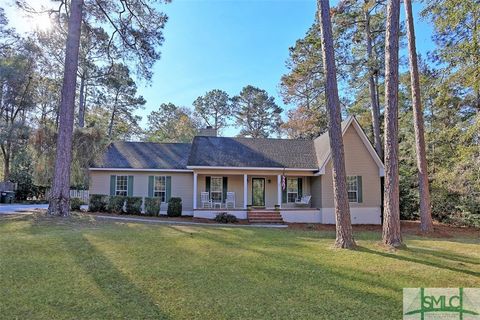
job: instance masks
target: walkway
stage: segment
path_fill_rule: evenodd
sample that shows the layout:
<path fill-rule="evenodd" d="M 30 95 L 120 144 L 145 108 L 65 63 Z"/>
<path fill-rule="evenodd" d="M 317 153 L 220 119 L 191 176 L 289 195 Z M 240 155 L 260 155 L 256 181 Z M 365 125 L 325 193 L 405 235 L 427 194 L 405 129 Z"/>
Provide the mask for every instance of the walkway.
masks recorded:
<path fill-rule="evenodd" d="M 39 209 L 46 209 L 48 208 L 48 204 L 0 204 L 0 215 L 3 214 L 29 214 L 33 213 L 34 210 Z"/>

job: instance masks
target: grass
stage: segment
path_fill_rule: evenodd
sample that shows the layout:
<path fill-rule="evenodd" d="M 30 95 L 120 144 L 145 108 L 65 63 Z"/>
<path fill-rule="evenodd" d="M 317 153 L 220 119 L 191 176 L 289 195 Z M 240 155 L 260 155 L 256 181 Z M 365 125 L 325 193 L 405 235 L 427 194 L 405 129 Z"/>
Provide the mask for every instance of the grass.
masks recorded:
<path fill-rule="evenodd" d="M 95 221 L 90 217 L 77 217 L 69 219 L 55 219 L 38 216 L 0 218 L 0 313 L 4 319 L 319 319 L 400 319 L 402 310 L 402 287 L 480 287 L 480 239 L 477 235 L 444 239 L 406 236 L 407 249 L 394 252 L 387 251 L 378 245 L 380 235 L 376 232 L 363 232 L 355 234 L 360 249 L 353 251 L 332 249 L 334 234 L 330 231 L 279 230 L 249 228 L 166 226 Z"/>

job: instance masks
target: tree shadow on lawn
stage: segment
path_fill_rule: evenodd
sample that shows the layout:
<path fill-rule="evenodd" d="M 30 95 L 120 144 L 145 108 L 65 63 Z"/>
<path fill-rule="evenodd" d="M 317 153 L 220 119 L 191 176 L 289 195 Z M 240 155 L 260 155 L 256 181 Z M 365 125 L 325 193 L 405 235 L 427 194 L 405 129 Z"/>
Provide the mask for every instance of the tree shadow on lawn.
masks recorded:
<path fill-rule="evenodd" d="M 461 273 L 472 276 L 476 277 L 480 277 L 480 272 L 471 271 L 471 270 L 462 269 L 450 266 L 437 262 L 431 260 L 408 257 L 401 255 L 393 253 L 389 253 L 384 251 L 376 251 L 362 246 L 358 246 L 357 250 L 368 253 L 385 257 L 399 260 L 409 262 L 420 264 L 441 269 L 446 269 L 455 272 Z M 416 249 L 407 248 L 402 250 L 402 252 L 412 252 L 413 254 L 422 255 L 422 250 Z M 437 255 L 433 252 L 429 253 L 429 255 L 434 256 L 438 256 L 439 259 L 447 259 L 444 257 L 442 257 L 442 254 Z"/>
<path fill-rule="evenodd" d="M 400 251 L 418 256 L 419 258 L 405 256 L 397 253 L 391 253 L 380 250 L 376 251 L 363 246 L 357 246 L 357 251 L 380 256 L 428 266 L 460 273 L 476 277 L 480 277 L 480 272 L 452 266 L 447 264 L 454 262 L 476 265 L 480 264 L 479 259 L 445 251 L 438 251 L 415 247 L 403 249 Z M 267 248 L 263 250 L 256 249 L 243 242 L 238 242 L 227 240 L 223 237 L 211 233 L 205 232 L 197 235 L 211 241 L 216 241 L 223 245 L 227 245 L 230 247 L 238 247 L 244 250 L 249 250 L 255 253 L 277 259 L 281 258 L 282 253 L 272 253 L 272 248 L 286 248 L 293 250 L 305 246 L 296 240 L 288 241 L 280 241 L 273 243 L 273 247 Z M 312 242 L 319 239 L 331 239 L 329 234 L 324 238 L 311 238 Z M 378 284 L 393 289 L 395 288 L 379 282 Z M 309 240 L 309 238 L 301 237 L 302 241 Z M 367 278 L 363 281 L 372 281 L 372 278 Z M 431 259 L 435 257 L 437 261 Z M 437 260 L 446 260 L 442 262 Z M 300 263 L 306 263 L 306 260 Z"/>
<path fill-rule="evenodd" d="M 474 258 L 469 256 L 448 252 L 417 247 L 415 246 L 408 246 L 408 250 L 420 255 L 426 255 L 447 260 L 450 260 L 455 262 L 459 262 L 476 265 L 480 265 L 480 258 Z M 480 245 L 479 248 L 480 251 Z"/>
<path fill-rule="evenodd" d="M 252 244 L 259 245 L 255 241 L 247 243 L 228 240 L 217 233 L 204 232 L 189 236 L 202 238 L 209 241 L 218 243 L 222 247 L 229 247 L 237 248 L 241 250 L 254 253 L 254 256 L 259 256 L 274 261 L 273 265 L 278 266 L 283 266 L 286 264 L 300 265 L 306 267 L 316 270 L 320 267 L 324 267 L 322 269 L 339 276 L 342 278 L 348 278 L 353 281 L 359 280 L 368 283 L 373 283 L 386 289 L 396 290 L 397 287 L 365 277 L 365 278 L 349 276 L 347 271 L 357 271 L 343 268 L 341 269 L 347 272 L 333 271 L 330 266 L 324 265 L 320 263 L 313 263 L 304 256 L 300 254 L 287 254 L 283 251 L 276 251 L 276 249 L 282 250 L 287 249 L 294 253 L 299 249 L 304 248 L 305 245 L 294 240 L 292 241 L 284 241 L 266 244 L 263 248 L 252 248 Z M 174 230 L 184 232 L 177 229 Z"/>
<path fill-rule="evenodd" d="M 383 312 L 401 309 L 401 288 L 381 279 L 377 279 L 370 273 L 350 268 L 336 267 L 317 261 L 312 261 L 300 254 L 286 254 L 284 248 L 294 253 L 304 245 L 295 241 L 275 241 L 270 247 L 266 243 L 264 249 L 251 247 L 264 245 L 251 239 L 246 242 L 237 242 L 226 239 L 220 230 L 216 232 L 202 232 L 192 237 L 208 241 L 204 243 L 208 247 L 208 242 L 216 243 L 218 256 L 214 259 L 222 260 L 222 264 L 216 266 L 216 273 L 225 275 L 219 280 L 218 285 L 224 287 L 232 287 L 231 297 L 234 298 L 249 290 L 253 292 L 254 297 L 248 297 L 244 303 L 250 303 L 247 299 L 256 299 L 263 294 L 269 295 L 274 294 L 275 303 L 282 305 L 292 303 L 298 307 L 303 303 L 307 309 L 318 310 L 322 308 L 331 315 L 340 318 L 348 311 L 355 314 L 355 310 L 360 310 L 371 307 L 369 313 L 374 315 L 379 319 L 383 318 Z M 254 253 L 254 255 L 245 255 L 231 262 L 221 257 L 222 253 L 231 248 Z M 243 271 L 243 280 L 241 284 L 232 285 L 229 274 L 234 274 Z M 190 252 L 198 257 L 198 263 L 209 264 L 212 258 L 202 255 L 201 250 Z M 177 246 L 179 250 L 188 250 L 188 243 L 179 242 L 170 243 Z M 270 297 L 262 302 L 269 304 L 274 302 L 267 302 Z M 217 292 L 206 293 L 214 296 Z M 227 253 L 236 255 L 231 251 Z M 297 298 L 292 300 L 292 295 Z M 307 302 L 302 302 L 305 297 Z"/>
<path fill-rule="evenodd" d="M 65 246 L 77 264 L 83 269 L 85 273 L 91 277 L 101 291 L 109 298 L 111 303 L 109 307 L 114 308 L 115 316 L 127 319 L 140 318 L 170 319 L 151 298 L 146 290 L 142 290 L 124 275 L 109 259 L 93 246 L 83 234 L 73 237 L 63 237 Z M 142 314 L 136 314 L 139 310 Z M 121 313 L 120 317 L 117 313 Z"/>
<path fill-rule="evenodd" d="M 430 256 L 439 259 L 448 260 L 455 262 L 476 265 L 480 265 L 480 260 L 473 257 L 451 252 L 443 250 L 435 250 L 424 248 L 420 248 L 414 245 L 408 246 L 400 251 L 410 253 L 417 256 Z M 375 251 L 357 244 L 357 250 L 370 253 L 376 253 L 385 257 L 396 258 L 406 261 L 423 264 L 434 267 L 448 269 L 452 271 L 464 273 L 475 276 L 479 276 L 480 272 L 471 271 L 448 266 L 446 264 L 436 263 L 427 258 L 423 259 L 411 258 L 399 255 L 395 253 L 389 253 L 385 251 Z M 330 232 L 324 232 L 312 231 L 315 233 L 308 236 L 304 236 L 300 237 L 294 233 L 299 231 L 285 230 L 267 230 L 273 235 L 277 232 L 281 234 L 285 232 L 291 232 L 291 239 L 313 242 L 320 240 L 332 240 L 332 245 L 335 238 L 335 234 Z M 292 249 L 304 246 L 297 241 L 283 240 L 284 236 L 274 236 L 272 239 L 276 246 L 287 246 Z M 364 232 L 355 240 L 362 241 L 368 241 L 381 242 L 381 234 L 376 235 L 370 232 Z M 457 242 L 468 244 L 478 244 L 478 240 L 472 239 L 457 239 Z M 232 246 L 239 246 L 238 242 L 226 240 L 222 237 L 222 243 Z M 424 240 L 429 241 L 437 241 L 437 238 L 419 238 L 415 237 L 407 240 L 411 240 L 420 241 Z M 211 240 L 217 240 L 217 238 L 208 233 L 203 232 L 200 236 L 207 237 Z M 451 238 L 447 239 L 441 239 L 455 242 L 455 239 Z M 255 229 L 251 236 L 255 236 L 255 231 L 260 231 Z"/>

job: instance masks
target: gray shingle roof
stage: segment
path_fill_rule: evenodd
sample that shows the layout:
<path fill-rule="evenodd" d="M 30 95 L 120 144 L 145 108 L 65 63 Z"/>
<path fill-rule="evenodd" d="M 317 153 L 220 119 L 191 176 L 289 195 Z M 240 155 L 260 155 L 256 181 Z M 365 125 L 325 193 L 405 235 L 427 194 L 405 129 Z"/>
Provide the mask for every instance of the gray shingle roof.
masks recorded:
<path fill-rule="evenodd" d="M 273 168 L 292 168 L 317 170 L 323 165 L 330 153 L 329 137 L 327 132 L 313 140 L 269 139 L 235 138 L 204 136 L 195 137 L 192 144 L 182 143 L 121 142 L 111 143 L 102 157 L 95 162 L 92 168 L 120 168 L 143 169 L 187 169 L 187 166 L 240 167 Z M 349 118 L 341 123 L 344 131 L 353 118 Z"/>
<path fill-rule="evenodd" d="M 182 143 L 163 143 L 141 142 L 115 142 L 109 145 L 103 156 L 94 163 L 93 168 L 121 168 L 144 169 L 186 169 L 187 162 L 192 144 Z"/>
<path fill-rule="evenodd" d="M 267 139 L 237 138 L 214 137 L 198 136 L 194 138 L 188 164 L 190 166 L 238 167 L 256 167 L 297 168 L 318 169 L 318 165 L 313 142 L 312 140 Z"/>

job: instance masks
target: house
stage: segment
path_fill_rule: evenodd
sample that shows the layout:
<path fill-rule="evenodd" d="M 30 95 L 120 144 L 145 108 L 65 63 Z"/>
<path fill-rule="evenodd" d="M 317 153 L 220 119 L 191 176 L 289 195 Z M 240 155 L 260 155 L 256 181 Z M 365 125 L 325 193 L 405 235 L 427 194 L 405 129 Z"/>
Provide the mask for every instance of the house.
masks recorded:
<path fill-rule="evenodd" d="M 205 218 L 213 218 L 219 212 L 227 211 L 241 219 L 246 219 L 251 214 L 280 214 L 285 222 L 294 222 L 335 224 L 331 157 L 328 132 L 313 140 L 232 138 L 216 136 L 215 130 L 207 130 L 194 138 L 191 144 L 182 143 L 117 142 L 111 144 L 103 155 L 90 170 L 90 194 L 97 194 L 160 197 L 162 201 L 161 213 L 166 212 L 168 198 L 181 196 L 183 204 L 183 215 Z M 381 224 L 381 192 L 380 179 L 384 173 L 383 164 L 356 119 L 350 117 L 342 123 L 348 188 L 352 220 L 353 224 Z"/>

